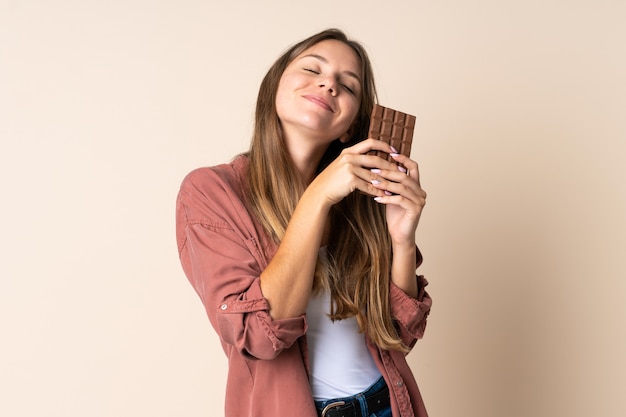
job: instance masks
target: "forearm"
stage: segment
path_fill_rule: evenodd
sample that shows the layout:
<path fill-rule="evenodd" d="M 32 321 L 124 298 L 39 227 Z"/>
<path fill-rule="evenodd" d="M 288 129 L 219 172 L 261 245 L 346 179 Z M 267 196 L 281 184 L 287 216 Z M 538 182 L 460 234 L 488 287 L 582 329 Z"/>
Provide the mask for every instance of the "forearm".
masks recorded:
<path fill-rule="evenodd" d="M 315 268 L 319 250 L 328 214 L 328 207 L 315 199 L 313 191 L 307 190 L 302 196 L 290 221 L 284 236 L 275 255 L 260 277 L 261 288 L 264 296 L 270 303 L 270 314 L 274 320 L 300 316 L 305 313 L 311 293 Z"/>
<path fill-rule="evenodd" d="M 415 274 L 416 268 L 416 247 L 414 243 L 407 245 L 393 245 L 393 259 L 391 273 L 391 277 L 393 282 L 408 295 L 413 298 L 417 298 L 418 294 L 418 286 Z"/>

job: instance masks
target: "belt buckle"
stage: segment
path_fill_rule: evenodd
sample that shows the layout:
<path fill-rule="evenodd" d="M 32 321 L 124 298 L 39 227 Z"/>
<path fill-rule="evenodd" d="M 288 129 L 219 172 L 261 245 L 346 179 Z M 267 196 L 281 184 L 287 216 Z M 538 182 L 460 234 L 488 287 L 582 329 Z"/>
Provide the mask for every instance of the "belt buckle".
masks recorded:
<path fill-rule="evenodd" d="M 342 406 L 346 404 L 346 402 L 342 401 L 338 401 L 329 404 L 325 407 L 324 408 L 321 413 L 321 417 L 325 417 L 327 412 L 331 410 L 333 408 Z"/>

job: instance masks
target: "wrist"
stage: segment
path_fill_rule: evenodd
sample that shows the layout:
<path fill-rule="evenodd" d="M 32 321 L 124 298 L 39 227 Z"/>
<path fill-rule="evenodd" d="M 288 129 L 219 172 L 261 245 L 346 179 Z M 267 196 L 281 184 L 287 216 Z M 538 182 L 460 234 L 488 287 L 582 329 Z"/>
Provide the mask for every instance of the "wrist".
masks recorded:
<path fill-rule="evenodd" d="M 415 278 L 416 264 L 416 247 L 414 243 L 410 245 L 392 245 L 393 255 L 391 274 L 392 281 L 410 297 L 416 298 L 418 293 L 417 282 Z"/>
<path fill-rule="evenodd" d="M 403 254 L 405 253 L 409 255 L 411 254 L 415 254 L 416 250 L 416 243 L 413 239 L 408 241 L 400 242 L 392 242 L 392 250 L 394 254 Z"/>
<path fill-rule="evenodd" d="M 334 202 L 321 192 L 320 188 L 315 180 L 304 190 L 299 202 L 305 202 L 305 204 L 311 205 L 315 207 L 319 212 L 324 213 L 328 213 Z"/>

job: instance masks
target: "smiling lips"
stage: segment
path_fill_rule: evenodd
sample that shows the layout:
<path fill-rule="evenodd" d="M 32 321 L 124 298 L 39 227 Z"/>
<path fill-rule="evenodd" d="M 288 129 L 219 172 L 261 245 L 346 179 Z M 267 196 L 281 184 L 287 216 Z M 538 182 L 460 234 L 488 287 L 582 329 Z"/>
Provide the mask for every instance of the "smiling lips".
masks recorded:
<path fill-rule="evenodd" d="M 334 113 L 334 111 L 329 102 L 322 97 L 317 95 L 304 95 L 303 97 L 306 99 L 331 112 Z"/>

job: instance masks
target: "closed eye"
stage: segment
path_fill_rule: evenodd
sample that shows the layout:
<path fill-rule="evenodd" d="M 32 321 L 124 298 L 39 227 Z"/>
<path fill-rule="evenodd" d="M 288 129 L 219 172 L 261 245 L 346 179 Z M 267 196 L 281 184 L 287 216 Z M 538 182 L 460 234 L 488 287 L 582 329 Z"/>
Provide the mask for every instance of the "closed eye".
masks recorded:
<path fill-rule="evenodd" d="M 303 70 L 317 75 L 321 74 L 321 72 L 317 70 L 311 68 L 305 67 L 303 67 Z M 351 94 L 354 95 L 356 95 L 355 91 L 347 85 L 342 83 L 339 84 Z"/>
<path fill-rule="evenodd" d="M 353 89 L 352 89 L 348 86 L 344 84 L 342 84 L 340 85 L 344 88 L 350 93 L 354 95 L 355 93 Z"/>

